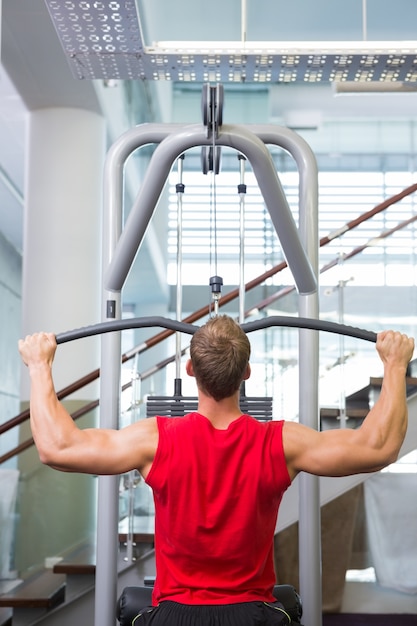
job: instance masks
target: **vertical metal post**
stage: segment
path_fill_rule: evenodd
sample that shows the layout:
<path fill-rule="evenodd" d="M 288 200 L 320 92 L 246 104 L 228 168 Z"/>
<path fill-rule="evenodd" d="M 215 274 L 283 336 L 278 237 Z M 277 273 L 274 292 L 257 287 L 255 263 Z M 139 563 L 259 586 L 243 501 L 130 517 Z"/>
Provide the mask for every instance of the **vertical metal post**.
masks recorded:
<path fill-rule="evenodd" d="M 302 473 L 297 480 L 299 488 L 299 550 L 300 592 L 303 603 L 303 623 L 307 626 L 322 626 L 321 544 L 320 494 L 318 477 Z M 253 130 L 264 142 L 278 145 L 287 150 L 297 163 L 299 174 L 299 236 L 316 277 L 318 277 L 318 177 L 316 160 L 310 148 L 303 139 L 291 130 L 283 128 L 274 129 L 270 126 L 254 126 Z M 301 423 L 317 430 L 319 426 L 318 371 L 319 354 L 318 331 L 299 329 L 299 418 Z M 317 288 L 313 293 L 299 295 L 299 315 L 305 317 L 318 318 L 318 293 Z"/>
<path fill-rule="evenodd" d="M 118 522 L 118 476 L 99 476 L 98 493 L 97 537 L 95 611 L 95 626 L 110 626 L 114 624 L 114 614 L 117 598 Z M 101 338 L 100 415 L 100 428 L 118 429 L 120 386 L 121 337 L 120 333 L 104 333 Z M 103 274 L 111 260 L 112 253 L 121 234 L 122 222 L 123 179 L 121 175 L 115 178 L 113 174 L 111 188 L 104 191 L 106 209 L 103 227 Z M 102 305 L 102 321 L 121 319 L 121 292 L 111 292 L 104 289 Z M 107 181 L 109 174 L 105 172 L 104 180 Z M 117 167 L 124 167 L 120 162 Z"/>
<path fill-rule="evenodd" d="M 115 626 L 115 609 L 117 597 L 118 545 L 118 476 L 100 476 L 98 487 L 98 511 L 96 561 L 94 626 Z M 104 182 L 103 199 L 103 233 L 102 270 L 104 275 L 113 258 L 114 251 L 121 234 L 122 224 L 124 165 L 129 155 L 138 147 L 147 143 L 157 143 L 163 140 L 170 128 L 150 125 L 143 128 L 129 130 L 111 147 L 106 158 L 103 178 Z M 120 392 L 121 340 L 120 333 L 103 333 L 101 341 L 100 412 L 100 428 L 118 428 Z M 113 290 L 103 286 L 102 303 L 102 321 L 121 319 L 121 289 Z"/>
<path fill-rule="evenodd" d="M 300 593 L 303 600 L 305 626 L 322 626 L 322 582 L 321 559 L 321 525 L 319 477 L 303 473 L 299 477 L 299 553 Z M 318 374 L 319 366 L 319 335 L 316 330 L 299 329 L 299 408 L 300 422 L 318 431 L 320 425 L 319 420 Z M 301 240 L 316 276 L 318 276 L 318 178 L 315 160 L 302 161 L 301 172 L 308 166 L 309 170 L 304 177 L 300 175 L 300 200 L 299 227 Z M 299 296 L 299 316 L 315 318 L 319 317 L 318 291 L 312 294 Z"/>
<path fill-rule="evenodd" d="M 181 155 L 177 161 L 178 169 L 178 182 L 176 186 L 177 198 L 177 274 L 176 297 L 176 317 L 179 322 L 182 317 L 182 248 L 183 242 L 182 238 L 183 228 L 183 217 L 182 210 L 183 206 L 182 199 L 183 201 L 184 186 L 182 178 L 183 174 L 183 169 L 184 155 Z M 179 384 L 181 377 L 181 333 L 176 331 L 176 351 L 175 355 L 176 371 L 176 384 Z"/>
<path fill-rule="evenodd" d="M 339 428 L 346 428 L 347 419 L 346 408 L 345 361 L 345 338 L 343 334 L 340 334 L 339 339 L 339 357 L 340 361 L 339 365 L 340 377 L 339 376 L 340 384 L 340 389 Z M 338 285 L 338 315 L 340 324 L 344 324 L 344 293 L 346 282 L 341 275 Z M 343 267 L 343 254 L 340 252 L 339 259 L 339 267 Z"/>
<path fill-rule="evenodd" d="M 245 166 L 246 158 L 240 154 L 238 156 L 240 168 L 240 182 L 238 186 L 238 191 L 240 202 L 240 218 L 239 222 L 240 226 L 240 244 L 239 267 L 239 323 L 243 323 L 245 318 L 245 280 L 244 271 L 245 249 L 244 243 L 245 239 L 245 216 L 244 212 L 245 206 L 246 186 L 244 182 Z"/>
<path fill-rule="evenodd" d="M 300 593 L 302 598 L 304 610 L 303 623 L 307 626 L 321 626 L 322 622 L 321 529 L 319 478 L 302 472 L 298 478 L 299 492 L 299 567 Z M 300 422 L 317 430 L 318 426 L 318 367 L 316 355 L 318 354 L 318 331 L 299 329 L 299 392 Z M 300 316 L 315 317 L 316 307 L 313 296 L 300 296 Z"/>
<path fill-rule="evenodd" d="M 241 0 L 241 42 L 244 46 L 247 40 L 247 0 Z"/>

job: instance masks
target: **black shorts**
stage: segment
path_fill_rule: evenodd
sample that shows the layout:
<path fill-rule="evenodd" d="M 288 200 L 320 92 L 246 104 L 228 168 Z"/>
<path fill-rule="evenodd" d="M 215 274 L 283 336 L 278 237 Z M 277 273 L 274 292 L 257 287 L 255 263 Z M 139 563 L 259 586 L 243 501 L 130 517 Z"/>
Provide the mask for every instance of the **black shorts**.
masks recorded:
<path fill-rule="evenodd" d="M 269 603 L 260 601 L 223 605 L 186 605 L 171 601 L 163 601 L 156 607 L 147 607 L 141 610 L 132 622 L 132 626 L 238 626 L 286 626 L 290 624 L 295 625 L 291 620 L 280 602 Z"/>

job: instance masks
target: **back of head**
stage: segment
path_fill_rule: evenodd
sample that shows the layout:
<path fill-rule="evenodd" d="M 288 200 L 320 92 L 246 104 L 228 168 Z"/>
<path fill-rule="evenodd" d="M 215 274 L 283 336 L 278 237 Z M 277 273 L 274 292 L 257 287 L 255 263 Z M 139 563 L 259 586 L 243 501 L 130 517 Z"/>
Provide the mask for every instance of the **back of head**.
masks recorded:
<path fill-rule="evenodd" d="M 207 395 L 211 396 L 217 401 L 221 400 L 234 394 L 238 389 L 246 371 L 250 355 L 250 344 L 246 335 L 239 325 L 230 316 L 223 315 L 210 318 L 205 324 L 194 333 L 190 346 L 190 355 L 198 387 Z"/>

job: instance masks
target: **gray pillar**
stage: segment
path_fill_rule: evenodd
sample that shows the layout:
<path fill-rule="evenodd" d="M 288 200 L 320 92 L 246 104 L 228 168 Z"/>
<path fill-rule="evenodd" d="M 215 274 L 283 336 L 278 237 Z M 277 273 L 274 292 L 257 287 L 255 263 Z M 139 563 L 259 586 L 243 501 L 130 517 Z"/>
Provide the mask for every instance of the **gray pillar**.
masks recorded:
<path fill-rule="evenodd" d="M 101 232 L 102 175 L 105 152 L 105 124 L 102 117 L 86 110 L 67 108 L 47 108 L 31 112 L 29 116 L 25 190 L 22 307 L 22 336 L 38 331 L 60 332 L 92 323 L 100 318 Z M 22 521 L 16 546 L 20 569 L 41 564 L 45 557 L 51 557 L 94 534 L 96 519 L 96 482 L 94 477 L 56 472 L 40 465 L 36 451 L 30 450 L 18 458 L 24 479 L 21 486 L 20 508 Z M 93 337 L 58 348 L 54 365 L 54 378 L 57 390 L 99 367 L 99 339 Z M 64 404 L 71 411 L 97 398 L 99 385 L 91 385 L 72 395 Z M 23 366 L 21 397 L 24 407 L 29 399 L 29 378 Z M 23 440 L 29 436 L 28 424 L 21 426 Z M 92 418 L 83 419 L 82 424 L 91 423 Z"/>

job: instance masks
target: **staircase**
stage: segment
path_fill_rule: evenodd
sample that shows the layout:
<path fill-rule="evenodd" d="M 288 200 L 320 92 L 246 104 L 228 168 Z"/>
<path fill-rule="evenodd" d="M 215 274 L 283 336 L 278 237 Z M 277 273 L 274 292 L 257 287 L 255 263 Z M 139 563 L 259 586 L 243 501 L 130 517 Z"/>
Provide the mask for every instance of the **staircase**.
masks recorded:
<path fill-rule="evenodd" d="M 0 594 L 0 626 L 31 626 L 37 624 L 44 626 L 54 626 L 59 622 L 60 626 L 69 626 L 91 624 L 94 610 L 95 592 L 95 546 L 85 545 L 74 550 L 54 564 L 52 568 L 41 568 L 22 581 L 16 581 L 15 585 Z M 145 578 L 155 574 L 154 567 L 153 535 L 138 534 L 133 536 L 133 560 L 127 561 L 127 535 L 119 534 L 118 595 L 127 585 L 143 585 Z"/>

